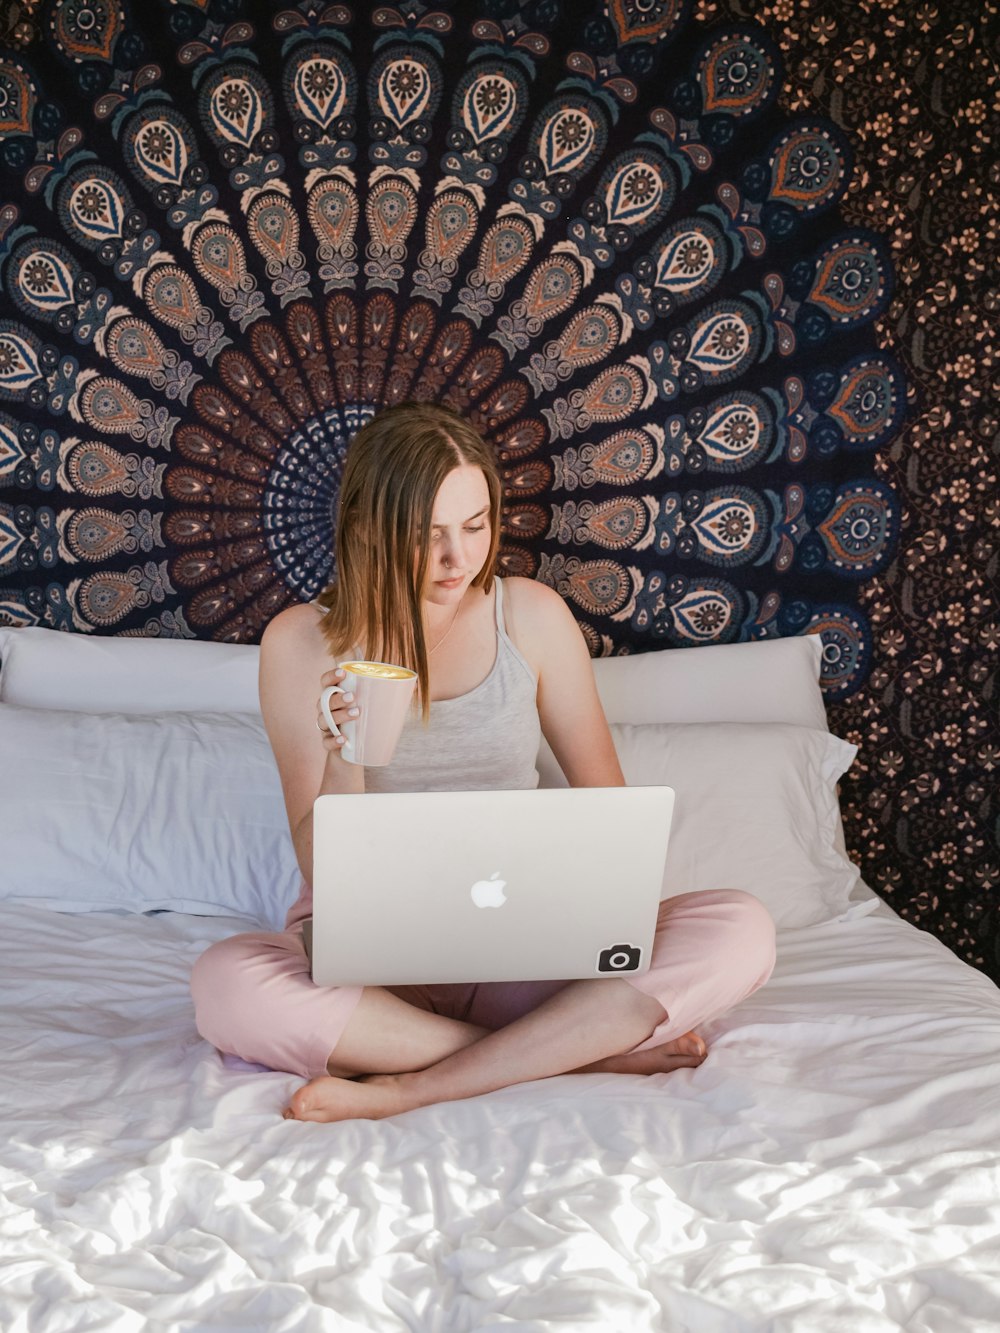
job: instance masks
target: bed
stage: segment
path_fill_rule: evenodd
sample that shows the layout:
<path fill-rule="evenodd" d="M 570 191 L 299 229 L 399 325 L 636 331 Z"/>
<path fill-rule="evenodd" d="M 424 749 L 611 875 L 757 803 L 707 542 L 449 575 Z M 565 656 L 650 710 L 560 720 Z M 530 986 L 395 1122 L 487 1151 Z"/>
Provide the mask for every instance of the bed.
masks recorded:
<path fill-rule="evenodd" d="M 196 1034 L 186 980 L 195 957 L 215 939 L 280 915 L 295 886 L 274 778 L 254 705 L 255 650 L 231 645 L 92 639 L 37 630 L 0 630 L 0 912 L 4 949 L 0 1044 L 0 1326 L 8 1333 L 206 1329 L 293 1331 L 625 1330 L 971 1333 L 1000 1328 L 1000 991 L 934 939 L 903 922 L 861 882 L 844 853 L 835 788 L 855 749 L 827 733 L 817 682 L 819 641 L 734 645 L 595 661 L 595 672 L 629 781 L 672 780 L 679 803 L 664 892 L 714 886 L 735 865 L 779 921 L 778 965 L 771 981 L 736 1010 L 704 1028 L 711 1054 L 701 1068 L 648 1077 L 589 1074 L 556 1077 L 382 1121 L 323 1126 L 282 1121 L 280 1111 L 299 1079 L 222 1057 Z M 539 763 L 546 784 L 561 780 L 550 755 Z"/>

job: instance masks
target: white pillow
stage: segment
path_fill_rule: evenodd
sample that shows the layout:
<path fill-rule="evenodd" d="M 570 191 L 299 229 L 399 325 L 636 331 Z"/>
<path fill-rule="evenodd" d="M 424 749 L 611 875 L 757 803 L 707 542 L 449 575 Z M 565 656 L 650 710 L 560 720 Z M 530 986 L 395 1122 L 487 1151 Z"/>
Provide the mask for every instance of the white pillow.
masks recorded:
<path fill-rule="evenodd" d="M 199 914 L 232 914 L 278 928 L 298 889 L 299 877 L 274 761 L 260 718 L 236 714 L 122 715 L 37 710 L 0 705 L 0 896 L 69 911 L 120 909 L 137 912 L 168 909 Z M 743 888 L 763 900 L 780 926 L 807 925 L 841 913 L 858 873 L 834 846 L 839 817 L 834 784 L 853 759 L 856 748 L 824 731 L 782 724 L 612 725 L 626 780 L 635 785 L 666 783 L 678 792 L 663 896 L 705 888 Z M 566 785 L 557 768 L 551 785 Z"/>
<path fill-rule="evenodd" d="M 300 877 L 288 829 L 278 774 L 260 718 L 237 714 L 126 715 L 32 710 L 0 704 L 0 897 L 68 911 L 121 909 L 133 912 L 167 909 L 198 914 L 239 916 L 278 928 L 297 892 Z"/>
<path fill-rule="evenodd" d="M 87 712 L 160 713 L 168 711 L 257 713 L 259 708 L 257 682 L 259 651 L 257 646 L 159 638 L 100 637 L 34 627 L 0 628 L 0 702 L 26 707 L 62 709 Z"/>
<path fill-rule="evenodd" d="M 604 711 L 609 723 L 783 722 L 824 730 L 828 724 L 819 681 L 823 646 L 818 634 L 797 637 L 732 644 L 661 650 L 626 656 L 594 659 L 593 668 Z"/>
<path fill-rule="evenodd" d="M 828 726 L 819 680 L 823 647 L 818 635 L 806 636 L 748 643 L 655 651 L 636 655 L 595 659 L 592 663 L 599 695 L 608 723 L 660 723 L 761 722 L 787 723 L 823 730 Z M 543 737 L 536 762 L 543 786 L 566 786 L 551 749 Z"/>
<path fill-rule="evenodd" d="M 837 848 L 841 820 L 835 785 L 854 759 L 857 747 L 825 731 L 785 724 L 712 723 L 681 725 L 612 725 L 611 732 L 628 785 L 669 785 L 675 789 L 676 799 L 664 880 L 663 898 L 705 889 L 742 889 L 761 899 L 779 927 L 800 927 L 834 919 L 844 911 L 860 872 Z"/>
<path fill-rule="evenodd" d="M 97 712 L 162 713 L 166 711 L 257 713 L 257 677 L 259 650 L 256 646 L 169 639 L 98 637 L 31 627 L 0 629 L 0 701 L 21 706 Z M 754 642 L 667 650 L 593 660 L 594 675 L 606 714 L 610 722 L 775 721 L 825 729 L 827 722 L 819 681 L 822 644 L 817 635 Z"/>

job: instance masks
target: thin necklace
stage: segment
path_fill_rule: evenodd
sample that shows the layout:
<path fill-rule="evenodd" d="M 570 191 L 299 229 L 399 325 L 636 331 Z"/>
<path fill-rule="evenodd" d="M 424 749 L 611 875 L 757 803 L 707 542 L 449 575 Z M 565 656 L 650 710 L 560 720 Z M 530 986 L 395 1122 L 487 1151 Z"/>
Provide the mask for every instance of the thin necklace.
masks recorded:
<path fill-rule="evenodd" d="M 451 633 L 461 612 L 464 601 L 464 597 L 459 603 L 451 623 L 443 636 L 438 641 L 428 652 L 428 656 L 432 655 L 443 643 Z"/>

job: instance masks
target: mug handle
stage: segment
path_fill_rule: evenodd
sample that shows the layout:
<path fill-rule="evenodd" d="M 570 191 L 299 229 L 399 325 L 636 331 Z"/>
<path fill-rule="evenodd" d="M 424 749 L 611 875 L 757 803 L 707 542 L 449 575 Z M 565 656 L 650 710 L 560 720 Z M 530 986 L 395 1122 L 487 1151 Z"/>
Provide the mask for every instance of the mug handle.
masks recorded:
<path fill-rule="evenodd" d="M 330 711 L 330 700 L 334 694 L 342 694 L 346 692 L 345 687 L 334 685 L 325 688 L 322 692 L 320 698 L 320 707 L 331 733 L 336 736 L 344 738 L 344 750 L 352 748 L 352 742 L 340 729 L 335 722 Z"/>

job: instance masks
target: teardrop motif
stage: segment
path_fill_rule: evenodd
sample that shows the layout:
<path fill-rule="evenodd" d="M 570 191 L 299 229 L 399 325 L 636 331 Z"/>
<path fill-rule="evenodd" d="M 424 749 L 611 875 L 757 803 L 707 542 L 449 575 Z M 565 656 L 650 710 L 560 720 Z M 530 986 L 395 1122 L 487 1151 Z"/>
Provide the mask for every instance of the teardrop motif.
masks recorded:
<path fill-rule="evenodd" d="M 143 297 L 151 312 L 170 326 L 179 330 L 192 326 L 195 322 L 199 306 L 197 292 L 189 275 L 175 265 L 167 264 L 150 270 L 143 287 Z"/>
<path fill-rule="evenodd" d="M 66 465 L 68 475 L 75 488 L 83 494 L 95 498 L 121 493 L 129 478 L 129 470 L 124 456 L 104 443 L 97 441 L 89 441 L 77 445 L 69 455 Z"/>
<path fill-rule="evenodd" d="M 428 212 L 425 235 L 427 246 L 438 260 L 452 262 L 462 254 L 476 234 L 476 216 L 469 197 L 462 192 L 450 191 L 439 196 Z"/>
<path fill-rule="evenodd" d="M 738 615 L 738 609 L 734 597 L 726 595 L 722 588 L 708 585 L 690 588 L 669 610 L 675 633 L 680 640 L 695 643 L 724 642 L 729 636 Z"/>
<path fill-rule="evenodd" d="M 775 64 L 762 47 L 743 34 L 727 35 L 709 46 L 698 72 L 705 109 L 709 114 L 723 113 L 733 116 L 745 116 L 762 106 L 771 92 L 775 75 Z"/>
<path fill-rule="evenodd" d="M 148 380 L 163 368 L 167 355 L 166 349 L 155 331 L 146 321 L 130 316 L 116 321 L 110 328 L 107 338 L 108 353 L 120 370 Z"/>
<path fill-rule="evenodd" d="M 745 311 L 734 304 L 727 304 L 711 313 L 694 328 L 687 360 L 704 374 L 712 377 L 731 376 L 753 357 L 758 340 Z"/>
<path fill-rule="evenodd" d="M 328 244 L 335 250 L 344 251 L 353 240 L 359 218 L 360 211 L 356 193 L 347 183 L 337 179 L 325 179 L 310 192 L 307 211 L 310 222 L 318 239 Z"/>
<path fill-rule="evenodd" d="M 858 577 L 868 577 L 882 564 L 898 525 L 897 510 L 890 495 L 875 483 L 866 484 L 860 483 L 838 493 L 832 510 L 817 529 L 826 547 L 830 559 L 840 571 Z"/>
<path fill-rule="evenodd" d="M 771 198 L 801 211 L 814 211 L 832 201 L 846 177 L 846 165 L 843 154 L 827 132 L 805 128 L 793 130 L 781 140 L 771 160 Z"/>
<path fill-rule="evenodd" d="M 594 474 L 596 480 L 615 485 L 629 485 L 641 479 L 651 468 L 656 456 L 656 448 L 653 440 L 644 430 L 633 430 L 615 432 L 599 445 L 585 445 L 581 451 L 581 457 Z"/>
<path fill-rule="evenodd" d="M 216 289 L 222 291 L 235 291 L 241 287 L 247 272 L 246 257 L 241 239 L 233 228 L 219 222 L 210 222 L 198 231 L 192 240 L 192 256 L 198 272 Z"/>
<path fill-rule="evenodd" d="M 370 194 L 366 210 L 366 214 L 373 240 L 387 248 L 404 244 L 417 218 L 417 205 L 416 194 L 408 184 L 397 178 L 381 181 Z"/>
<path fill-rule="evenodd" d="M 490 71 L 473 80 L 466 90 L 461 109 L 463 123 L 477 145 L 501 134 L 510 124 L 517 108 L 518 97 L 516 88 L 511 80 L 498 71 Z"/>
<path fill-rule="evenodd" d="M 588 307 L 573 318 L 559 341 L 560 353 L 564 360 L 575 368 L 593 364 L 604 359 L 617 347 L 621 333 L 620 321 L 611 308 L 602 305 Z"/>
<path fill-rule="evenodd" d="M 637 547 L 648 530 L 651 520 L 647 507 L 634 497 L 623 497 L 596 504 L 586 515 L 587 534 L 602 547 L 612 550 L 620 550 Z"/>
<path fill-rule="evenodd" d="M 737 493 L 711 492 L 706 503 L 690 525 L 702 548 L 702 557 L 714 563 L 727 565 L 745 563 L 756 555 L 763 541 L 766 530 L 766 515 L 759 500 L 752 492 L 741 488 Z"/>
<path fill-rule="evenodd" d="M 631 582 L 625 569 L 613 560 L 594 560 L 581 562 L 567 561 L 567 575 L 570 595 L 588 614 L 609 615 L 619 610 L 631 594 Z"/>
<path fill-rule="evenodd" d="M 597 141 L 597 127 L 587 109 L 581 104 L 559 110 L 548 119 L 539 136 L 538 153 L 548 174 L 558 173 L 580 172 L 588 165 Z"/>
<path fill-rule="evenodd" d="M 898 383 L 884 362 L 877 358 L 862 360 L 846 376 L 833 402 L 827 410 L 839 423 L 850 445 L 875 444 L 897 421 L 900 409 L 901 392 Z"/>
<path fill-rule="evenodd" d="M 534 233 L 528 224 L 521 219 L 510 218 L 493 224 L 486 233 L 480 251 L 478 265 L 487 284 L 504 285 L 529 262 L 534 248 Z"/>
<path fill-rule="evenodd" d="M 37 313 L 45 315 L 58 310 L 73 299 L 74 274 L 68 262 L 51 248 L 38 244 L 19 253 L 11 277 L 21 299 Z"/>
<path fill-rule="evenodd" d="M 121 238 L 126 210 L 125 198 L 108 180 L 96 175 L 85 175 L 73 184 L 66 198 L 66 212 L 69 220 L 89 242 L 101 242 L 114 238 Z"/>
<path fill-rule="evenodd" d="M 33 83 L 22 66 L 9 57 L 0 62 L 0 78 L 6 95 L 0 108 L 0 138 L 29 134 L 37 102 L 36 90 Z"/>
<path fill-rule="evenodd" d="M 244 77 L 235 76 L 222 80 L 214 89 L 208 102 L 213 126 L 222 139 L 248 149 L 264 125 L 264 109 L 261 97 L 252 83 Z"/>
<path fill-rule="evenodd" d="M 773 425 L 764 403 L 758 396 L 745 393 L 724 400 L 710 408 L 707 421 L 696 437 L 697 442 L 717 467 L 743 469 L 766 452 L 773 437 Z"/>
<path fill-rule="evenodd" d="M 683 10 L 682 0 L 607 0 L 606 12 L 616 31 L 619 44 L 624 45 L 629 42 L 655 42 L 663 39 L 676 24 Z"/>
<path fill-rule="evenodd" d="M 66 527 L 66 540 L 73 555 L 78 559 L 93 563 L 98 563 L 122 551 L 129 542 L 129 527 L 123 517 L 108 510 L 95 508 L 84 508 L 73 514 Z"/>
<path fill-rule="evenodd" d="M 110 377 L 102 376 L 88 382 L 81 396 L 81 408 L 84 420 L 96 430 L 103 430 L 113 434 L 128 433 L 139 426 L 141 419 L 139 399 L 126 387 Z"/>
<path fill-rule="evenodd" d="M 286 265 L 299 246 L 299 222 L 298 215 L 287 199 L 280 195 L 268 194 L 256 200 L 250 210 L 248 223 L 251 239 L 264 256 L 271 261 L 280 265 Z"/>
<path fill-rule="evenodd" d="M 0 332 L 0 388 L 16 397 L 21 395 L 30 385 L 40 378 L 41 373 L 36 352 L 27 337 L 12 331 L 8 332 Z"/>
<path fill-rule="evenodd" d="M 136 164 L 152 185 L 166 184 L 180 186 L 190 158 L 189 149 L 176 124 L 162 116 L 156 119 L 140 124 L 132 140 L 132 145 Z"/>
<path fill-rule="evenodd" d="M 59 46 L 72 61 L 78 62 L 99 60 L 110 63 L 115 45 L 122 30 L 124 16 L 116 0 L 87 0 L 86 4 L 62 3 L 54 6 L 51 21 L 53 34 Z"/>
<path fill-rule="evenodd" d="M 102 572 L 88 577 L 82 584 L 78 593 L 78 599 L 87 618 L 97 626 L 109 626 L 123 620 L 140 602 L 139 591 L 126 575 L 114 572 Z"/>
<path fill-rule="evenodd" d="M 383 112 L 400 130 L 420 118 L 427 108 L 431 97 L 432 85 L 430 75 L 421 62 L 414 58 L 392 60 L 386 66 L 377 81 L 377 95 L 379 104 Z"/>
<path fill-rule="evenodd" d="M 293 94 L 296 104 L 302 115 L 325 131 L 329 129 L 333 121 L 342 115 L 347 101 L 347 85 L 342 72 L 334 58 L 324 54 L 309 53 L 299 58 L 293 78 Z"/>
<path fill-rule="evenodd" d="M 646 390 L 646 385 L 638 370 L 630 365 L 623 365 L 604 370 L 584 392 L 582 404 L 584 411 L 598 421 L 615 421 L 623 419 L 642 405 Z"/>
<path fill-rule="evenodd" d="M 845 240 L 834 244 L 821 258 L 808 299 L 821 306 L 834 321 L 843 326 L 860 323 L 871 317 L 881 305 L 887 295 L 887 275 L 874 244 L 853 240 Z"/>
<path fill-rule="evenodd" d="M 678 298 L 691 298 L 696 295 L 706 295 L 716 286 L 724 267 L 724 245 L 721 235 L 714 227 L 697 220 L 683 223 L 671 230 L 660 251 L 654 285 Z"/>
<path fill-rule="evenodd" d="M 614 175 L 605 190 L 605 204 L 609 224 L 621 225 L 637 228 L 654 214 L 669 205 L 670 183 L 649 154 L 643 160 L 626 162 Z"/>
<path fill-rule="evenodd" d="M 572 305 L 583 286 L 583 280 L 578 265 L 564 255 L 553 255 L 542 261 L 533 271 L 526 286 L 523 298 L 529 317 L 544 322 L 565 311 Z"/>

